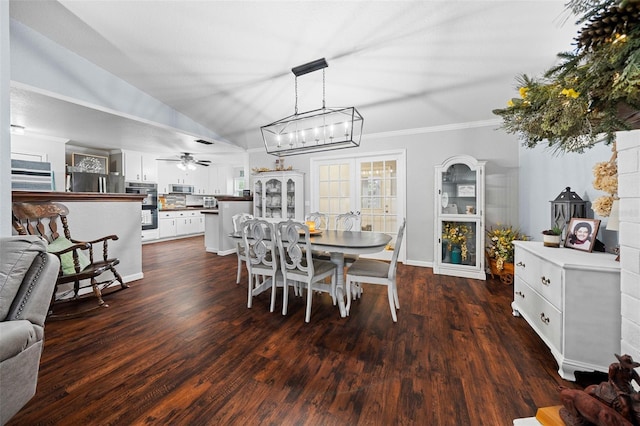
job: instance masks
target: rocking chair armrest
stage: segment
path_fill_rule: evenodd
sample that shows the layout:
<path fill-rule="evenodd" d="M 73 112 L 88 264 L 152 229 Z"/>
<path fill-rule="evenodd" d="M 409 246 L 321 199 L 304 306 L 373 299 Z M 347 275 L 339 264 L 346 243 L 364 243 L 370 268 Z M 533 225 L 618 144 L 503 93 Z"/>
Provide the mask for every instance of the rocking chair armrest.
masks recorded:
<path fill-rule="evenodd" d="M 77 249 L 84 250 L 91 250 L 92 246 L 89 242 L 81 242 L 71 241 L 75 244 L 65 249 L 58 251 L 49 251 L 50 253 L 55 255 L 59 257 L 63 254 L 70 252 L 71 252 Z"/>
<path fill-rule="evenodd" d="M 85 242 L 91 244 L 94 244 L 102 242 L 109 240 L 117 240 L 120 238 L 116 235 L 108 235 L 95 240 L 88 241 Z M 86 243 L 84 242 L 86 241 L 82 241 L 71 239 L 72 242 L 77 243 Z"/>

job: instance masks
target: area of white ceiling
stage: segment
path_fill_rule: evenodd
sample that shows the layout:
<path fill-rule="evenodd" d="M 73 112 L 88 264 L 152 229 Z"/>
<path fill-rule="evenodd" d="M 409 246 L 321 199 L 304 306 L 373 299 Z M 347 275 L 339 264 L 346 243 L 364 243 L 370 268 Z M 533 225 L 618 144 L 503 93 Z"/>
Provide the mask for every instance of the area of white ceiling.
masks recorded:
<path fill-rule="evenodd" d="M 494 119 L 492 109 L 504 106 L 507 99 L 515 95 L 515 76 L 522 73 L 537 75 L 554 63 L 557 53 L 571 49 L 576 29 L 561 0 L 506 1 L 166 1 L 51 1 L 11 0 L 11 17 L 117 76 L 246 150 L 262 146 L 259 127 L 293 113 L 295 96 L 292 67 L 323 57 L 330 63 L 326 71 L 326 106 L 356 106 L 365 118 L 365 135 Z M 89 146 L 114 141 L 132 149 L 144 140 L 155 141 L 165 150 L 192 151 L 193 135 L 183 135 L 146 123 L 136 122 L 23 90 L 12 90 L 11 113 L 21 111 L 44 132 Z M 322 73 L 316 72 L 298 78 L 299 111 L 319 108 L 322 100 Z"/>

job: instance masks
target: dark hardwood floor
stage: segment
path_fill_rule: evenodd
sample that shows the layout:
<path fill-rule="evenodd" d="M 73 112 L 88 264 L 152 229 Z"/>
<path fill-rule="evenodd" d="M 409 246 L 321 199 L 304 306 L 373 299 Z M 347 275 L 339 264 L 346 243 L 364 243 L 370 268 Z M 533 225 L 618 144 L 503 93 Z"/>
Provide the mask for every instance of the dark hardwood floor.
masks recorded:
<path fill-rule="evenodd" d="M 304 323 L 304 300 L 290 293 L 289 314 L 284 318 L 280 312 L 282 301 L 278 299 L 275 313 L 269 313 L 269 293 L 255 297 L 252 309 L 247 309 L 246 270 L 239 285 L 235 285 L 236 255 L 221 257 L 204 251 L 202 236 L 143 246 L 144 279 L 130 284 L 130 288 L 105 297 L 109 306 L 78 318 L 47 322 L 37 394 L 12 420 L 10 425 L 258 425 L 511 425 L 514 418 L 534 416 L 537 408 L 559 404 L 557 385 L 580 389 L 580 385 L 560 379 L 552 354 L 522 318 L 511 316 L 512 287 L 495 280 L 481 281 L 432 274 L 432 269 L 399 265 L 398 274 L 400 305 L 397 324 L 391 321 L 385 287 L 366 286 L 362 299 L 353 303 L 350 317 L 343 319 L 327 294 L 315 294 L 310 324 Z"/>

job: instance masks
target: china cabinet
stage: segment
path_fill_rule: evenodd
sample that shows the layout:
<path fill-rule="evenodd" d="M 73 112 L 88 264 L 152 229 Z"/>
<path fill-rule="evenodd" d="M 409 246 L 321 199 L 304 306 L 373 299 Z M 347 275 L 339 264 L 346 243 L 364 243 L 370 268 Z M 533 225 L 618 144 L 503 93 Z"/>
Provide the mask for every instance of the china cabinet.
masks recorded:
<path fill-rule="evenodd" d="M 485 234 L 484 221 L 484 174 L 485 162 L 466 155 L 450 157 L 443 163 L 435 167 L 434 253 L 433 271 L 437 274 L 456 276 L 486 280 L 485 270 L 484 241 Z"/>
<path fill-rule="evenodd" d="M 253 176 L 253 182 L 254 216 L 259 217 L 271 218 L 294 219 L 300 221 L 304 221 L 304 173 L 293 171 L 278 171 L 276 172 L 263 172 Z"/>

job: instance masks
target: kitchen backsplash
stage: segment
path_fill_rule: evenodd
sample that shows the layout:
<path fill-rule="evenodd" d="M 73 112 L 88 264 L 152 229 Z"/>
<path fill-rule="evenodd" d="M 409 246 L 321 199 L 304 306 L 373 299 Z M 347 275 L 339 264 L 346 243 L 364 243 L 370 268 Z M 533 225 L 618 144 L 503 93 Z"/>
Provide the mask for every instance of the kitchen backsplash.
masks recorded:
<path fill-rule="evenodd" d="M 182 194 L 168 194 L 164 195 L 160 195 L 158 198 L 158 206 L 160 210 L 167 209 L 172 209 L 188 207 L 199 207 L 203 206 L 203 196 Z"/>

